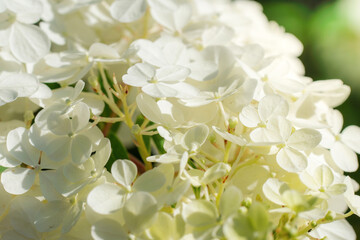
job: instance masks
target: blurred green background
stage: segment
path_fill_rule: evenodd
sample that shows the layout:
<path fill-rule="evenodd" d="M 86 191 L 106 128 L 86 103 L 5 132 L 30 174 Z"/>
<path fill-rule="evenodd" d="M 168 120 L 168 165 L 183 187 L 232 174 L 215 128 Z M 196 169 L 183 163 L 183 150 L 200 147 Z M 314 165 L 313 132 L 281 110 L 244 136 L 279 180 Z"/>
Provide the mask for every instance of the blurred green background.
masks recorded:
<path fill-rule="evenodd" d="M 304 46 L 304 52 L 300 58 L 304 63 L 306 71 L 306 75 L 316 80 L 329 79 L 341 79 L 346 84 L 350 86 L 352 90 L 350 97 L 345 103 L 338 108 L 342 113 L 344 117 L 344 127 L 351 125 L 356 125 L 360 126 L 360 21 L 360 0 L 256 0 L 263 5 L 264 12 L 267 16 L 269 20 L 274 20 L 284 27 L 286 31 L 292 33 L 301 40 Z M 348 219 L 356 231 L 359 240 L 360 240 L 360 218 L 353 215 Z M 360 171 L 348 174 L 353 178 L 360 182 Z"/>

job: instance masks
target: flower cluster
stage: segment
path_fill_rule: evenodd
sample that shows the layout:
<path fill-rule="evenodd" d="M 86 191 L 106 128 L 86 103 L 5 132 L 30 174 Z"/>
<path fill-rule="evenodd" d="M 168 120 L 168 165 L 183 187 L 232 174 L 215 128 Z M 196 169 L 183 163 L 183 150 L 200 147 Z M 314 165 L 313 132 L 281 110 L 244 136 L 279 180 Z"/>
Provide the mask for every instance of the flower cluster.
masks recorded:
<path fill-rule="evenodd" d="M 354 194 L 360 186 L 344 173 L 358 170 L 358 161 L 356 153 L 360 153 L 360 128 L 354 125 L 343 129 L 343 116 L 335 108 L 344 102 L 350 93 L 350 88 L 337 79 L 316 81 L 304 76 L 304 68 L 298 57 L 302 51 L 301 43 L 275 23 L 267 20 L 260 5 L 252 1 L 198 0 L 0 0 L 0 164 L 3 168 L 0 187 L 0 238 L 5 240 L 20 239 L 108 240 L 115 239 L 278 239 L 311 239 L 347 240 L 356 238 L 354 230 L 345 218 L 353 214 L 360 216 L 360 197 Z M 123 146 L 125 142 L 133 143 L 135 151 L 130 152 Z"/>

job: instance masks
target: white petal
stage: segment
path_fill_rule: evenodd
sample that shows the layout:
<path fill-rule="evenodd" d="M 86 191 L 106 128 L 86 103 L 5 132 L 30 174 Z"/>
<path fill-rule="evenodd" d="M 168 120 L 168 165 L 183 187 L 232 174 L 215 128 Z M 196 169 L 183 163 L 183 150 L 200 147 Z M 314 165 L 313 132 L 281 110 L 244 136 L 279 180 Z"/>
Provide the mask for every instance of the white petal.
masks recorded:
<path fill-rule="evenodd" d="M 84 162 L 90 157 L 92 150 L 92 143 L 90 139 L 83 135 L 78 135 L 74 137 L 71 144 L 71 153 L 72 161 L 77 164 L 80 164 Z"/>
<path fill-rule="evenodd" d="M 177 90 L 174 86 L 165 84 L 157 83 L 153 83 L 155 84 L 149 84 L 141 88 L 147 94 L 153 97 L 159 98 L 170 97 L 176 97 L 178 94 L 178 88 Z"/>
<path fill-rule="evenodd" d="M 42 206 L 35 216 L 35 219 L 34 224 L 38 232 L 50 232 L 57 228 L 63 221 L 64 216 L 68 207 L 67 203 L 63 201 L 55 200 L 57 201 L 52 201 L 45 203 L 41 203 Z"/>
<path fill-rule="evenodd" d="M 359 164 L 358 161 L 357 156 L 353 150 L 352 150 L 341 142 L 337 141 L 330 150 L 331 155 L 336 165 L 341 169 L 346 172 L 355 172 L 358 168 Z"/>
<path fill-rule="evenodd" d="M 90 110 L 88 106 L 84 103 L 82 102 L 80 102 L 76 104 L 72 111 L 71 118 L 71 128 L 73 133 L 75 133 L 83 129 L 87 125 L 88 125 L 90 117 Z"/>
<path fill-rule="evenodd" d="M 203 145 L 206 140 L 209 133 L 209 128 L 205 125 L 198 125 L 188 130 L 183 136 L 182 141 L 181 141 L 183 146 L 188 150 L 191 151 L 197 151 L 198 148 Z"/>
<path fill-rule="evenodd" d="M 360 196 L 354 194 L 354 190 L 351 178 L 347 176 L 344 181 L 344 185 L 345 184 L 347 188 L 345 193 L 344 194 L 345 199 L 348 206 L 356 215 L 360 216 Z"/>
<path fill-rule="evenodd" d="M 98 97 L 98 95 L 88 92 L 81 92 L 79 96 L 79 97 L 83 99 L 82 102 L 86 103 L 90 109 L 93 115 L 99 115 L 102 113 L 105 106 L 104 102 Z"/>
<path fill-rule="evenodd" d="M 215 126 L 213 126 L 213 130 L 223 138 L 227 140 L 240 146 L 243 146 L 247 144 L 247 143 L 246 139 L 240 136 L 237 136 L 221 130 L 221 129 Z"/>
<path fill-rule="evenodd" d="M 239 118 L 242 124 L 243 124 L 247 127 L 253 128 L 251 127 L 256 127 L 260 121 L 260 119 L 257 111 L 253 106 L 249 105 L 249 106 L 244 107 L 239 115 Z"/>
<path fill-rule="evenodd" d="M 67 136 L 57 136 L 47 131 L 41 131 L 39 127 L 35 124 L 30 128 L 29 136 L 31 144 L 36 147 L 36 148 L 45 152 L 51 160 L 60 162 L 68 156 L 70 151 L 70 147 L 71 139 Z"/>
<path fill-rule="evenodd" d="M 342 81 L 337 79 L 333 79 L 331 80 L 318 80 L 313 82 L 307 86 L 307 88 L 315 98 L 314 100 L 320 99 L 321 100 L 326 102 L 329 106 L 330 107 L 336 107 L 340 105 L 347 99 L 350 94 L 350 87 L 346 85 L 344 85 Z"/>
<path fill-rule="evenodd" d="M 204 49 L 203 54 L 204 58 L 208 61 L 213 62 L 218 66 L 218 70 L 220 73 L 228 70 L 232 68 L 235 62 L 235 58 L 233 53 L 228 47 L 222 46 L 211 46 Z"/>
<path fill-rule="evenodd" d="M 41 173 L 42 177 L 49 179 L 49 180 L 54 188 L 65 197 L 68 197 L 80 191 L 83 187 L 87 185 L 88 183 L 87 181 L 83 181 L 74 183 L 70 181 L 64 176 L 62 167 L 61 169 L 56 170 L 52 170 L 42 171 Z"/>
<path fill-rule="evenodd" d="M 326 192 L 332 195 L 338 195 L 342 194 L 347 191 L 347 186 L 344 184 L 334 184 L 332 185 L 326 189 Z"/>
<path fill-rule="evenodd" d="M 277 140 L 278 137 L 279 139 L 280 140 L 285 141 L 288 139 L 292 132 L 292 123 L 284 117 L 281 116 L 275 117 L 270 118 L 267 124 L 267 129 L 271 130 L 274 134 L 274 138 L 278 134 L 277 138 L 272 139 L 274 140 L 273 141 Z"/>
<path fill-rule="evenodd" d="M 0 106 L 4 105 L 4 104 L 12 102 L 18 97 L 18 93 L 16 91 L 12 90 L 4 90 L 0 89 Z"/>
<path fill-rule="evenodd" d="M 56 190 L 52 183 L 47 177 L 48 176 L 44 174 L 43 175 L 44 171 L 41 171 L 39 174 L 39 181 L 41 192 L 46 199 L 47 201 L 62 200 L 64 197 L 58 192 Z"/>
<path fill-rule="evenodd" d="M 277 162 L 279 165 L 281 167 L 287 171 L 290 172 L 299 172 L 303 170 L 307 167 L 307 160 L 305 156 L 301 153 L 294 149 L 287 147 L 283 147 L 278 153 L 276 157 Z"/>
<path fill-rule="evenodd" d="M 239 207 L 243 198 L 243 194 L 242 193 L 237 187 L 233 186 L 228 186 L 225 190 L 221 197 L 219 207 L 219 211 L 220 213 L 224 218 L 225 219 L 239 209 Z"/>
<path fill-rule="evenodd" d="M 15 231 L 17 230 L 11 230 L 4 232 L 4 234 L 2 236 L 2 240 L 15 240 L 13 239 L 20 240 L 28 240 L 30 239 L 26 237 L 17 232 Z M 35 236 L 35 233 L 34 234 Z"/>
<path fill-rule="evenodd" d="M 195 87 L 192 85 L 185 82 L 177 82 L 179 83 L 167 84 L 165 85 L 168 86 L 177 91 L 177 93 L 175 97 L 181 99 L 190 99 L 194 98 L 199 95 L 199 90 Z"/>
<path fill-rule="evenodd" d="M 192 11 L 191 10 L 191 4 L 187 1 L 177 1 L 155 0 L 150 0 L 149 3 L 152 17 L 159 23 L 164 26 L 174 31 L 180 31 L 187 23 L 190 20 Z"/>
<path fill-rule="evenodd" d="M 164 174 L 159 171 L 155 169 L 146 172 L 139 177 L 135 182 L 133 186 L 134 191 L 145 192 L 154 192 L 158 190 L 162 187 L 163 187 L 166 182 L 166 179 Z"/>
<path fill-rule="evenodd" d="M 231 40 L 234 35 L 234 33 L 233 29 L 227 26 L 214 26 L 204 31 L 201 37 L 202 38 L 203 46 L 208 47 L 206 46 L 215 45 L 223 45 L 227 44 Z"/>
<path fill-rule="evenodd" d="M 319 226 L 309 233 L 312 236 L 316 238 L 322 238 L 326 237 L 326 239 L 331 240 L 355 240 L 356 238 L 356 234 L 353 228 L 346 220 L 342 219 L 343 220 L 340 220 L 325 224 L 323 224 Z"/>
<path fill-rule="evenodd" d="M 312 129 L 308 129 L 304 128 L 296 131 L 290 136 L 287 142 L 287 145 L 301 151 L 309 150 L 314 148 L 320 143 L 321 139 L 321 134 L 317 131 Z"/>
<path fill-rule="evenodd" d="M 137 96 L 136 100 L 138 107 L 144 116 L 148 119 L 156 123 L 164 123 L 161 117 L 162 114 L 160 110 L 158 105 L 157 105 L 155 100 L 151 97 L 145 94 L 142 93 Z"/>
<path fill-rule="evenodd" d="M 151 65 L 144 63 L 139 63 L 129 68 L 127 74 L 124 75 L 123 78 L 124 83 L 133 86 L 138 87 L 142 87 L 146 85 L 155 75 L 155 69 Z"/>
<path fill-rule="evenodd" d="M 305 184 L 308 188 L 315 190 L 318 190 L 321 186 L 319 182 L 315 180 L 315 177 L 311 174 L 306 171 L 305 171 L 300 174 L 300 178 L 301 182 Z"/>
<path fill-rule="evenodd" d="M 179 167 L 179 176 L 181 177 L 183 172 L 184 172 L 188 162 L 189 156 L 188 152 L 185 151 L 181 157 Z"/>
<path fill-rule="evenodd" d="M 153 239 L 176 239 L 180 238 L 180 235 L 176 228 L 177 221 L 169 214 L 164 212 L 159 212 L 158 216 L 157 216 L 156 220 L 149 230 L 150 234 L 151 235 Z"/>
<path fill-rule="evenodd" d="M 79 220 L 82 215 L 81 215 L 83 208 L 83 202 L 79 201 L 77 203 L 73 204 L 72 205 L 67 211 L 65 216 L 63 220 L 62 228 L 61 233 L 66 233 L 73 229 L 74 225 L 79 222 L 79 224 L 81 224 L 81 220 L 80 222 Z M 86 222 L 85 224 L 87 225 L 88 223 Z"/>
<path fill-rule="evenodd" d="M 39 82 L 35 76 L 29 74 L 19 73 L 13 73 L 9 74 L 5 74 L 1 76 L 0 83 L 0 88 L 2 93 L 5 90 L 14 91 L 16 92 L 18 97 L 27 97 L 33 94 L 38 90 L 39 86 Z"/>
<path fill-rule="evenodd" d="M 210 226 L 216 222 L 217 216 L 217 210 L 215 206 L 211 202 L 204 200 L 195 200 L 186 205 L 183 209 L 182 214 L 183 217 L 185 222 L 190 225 L 196 227 L 203 227 Z"/>
<path fill-rule="evenodd" d="M 201 180 L 202 183 L 206 185 L 224 176 L 230 171 L 231 167 L 227 164 L 220 162 L 222 163 L 217 163 L 212 166 L 208 169 L 206 171 L 203 178 Z"/>
<path fill-rule="evenodd" d="M 157 212 L 157 203 L 155 198 L 150 194 L 146 192 L 135 192 L 126 202 L 123 208 L 123 215 L 125 220 L 125 225 L 131 232 L 135 233 L 139 233 L 144 231 L 146 227 L 148 227 L 154 219 L 155 215 Z"/>
<path fill-rule="evenodd" d="M 111 219 L 103 219 L 101 220 L 96 222 L 91 228 L 91 235 L 94 239 L 95 240 L 118 240 L 127 239 L 128 237 L 127 233 L 123 230 L 122 226 L 117 222 Z"/>
<path fill-rule="evenodd" d="M 50 108 L 48 108 L 43 110 L 45 114 L 45 112 L 46 112 L 50 113 L 47 119 L 45 119 L 47 124 L 48 129 L 54 134 L 57 135 L 68 135 L 72 133 L 71 124 L 71 120 L 70 120 L 68 115 L 62 113 L 64 112 L 60 111 L 49 111 Z M 37 115 L 40 116 L 42 115 Z"/>
<path fill-rule="evenodd" d="M 334 176 L 333 173 L 330 168 L 325 165 L 320 165 L 322 166 L 317 167 L 314 172 L 314 178 L 319 186 L 327 187 L 331 185 L 332 184 L 334 180 Z"/>
<path fill-rule="evenodd" d="M 18 23 L 13 24 L 9 40 L 10 48 L 15 57 L 22 62 L 29 63 L 37 62 L 38 61 L 49 52 L 50 48 L 50 42 L 48 38 L 40 28 L 36 26 L 32 25 L 26 25 Z"/>
<path fill-rule="evenodd" d="M 13 200 L 9 214 L 10 218 L 10 222 L 13 228 L 19 233 L 28 238 L 25 239 L 38 239 L 40 234 L 39 234 L 33 225 L 37 218 L 35 217 L 41 208 L 41 204 L 39 200 L 34 197 L 30 196 L 19 196 Z"/>
<path fill-rule="evenodd" d="M 276 95 L 266 95 L 260 102 L 258 108 L 259 115 L 261 119 L 265 122 L 273 116 L 281 116 L 286 117 L 288 113 L 289 109 L 288 103 L 281 97 Z"/>
<path fill-rule="evenodd" d="M 8 192 L 12 194 L 19 195 L 24 193 L 28 191 L 32 186 L 35 180 L 36 175 L 34 170 L 30 169 L 17 167 L 18 168 L 10 168 L 5 170 L 1 175 L 1 182 L 3 185 L 4 189 Z"/>
<path fill-rule="evenodd" d="M 15 167 L 21 164 L 21 161 L 18 160 L 11 155 L 8 151 L 5 143 L 1 143 L 0 146 L 0 166 L 7 168 L 11 167 Z"/>
<path fill-rule="evenodd" d="M 122 185 L 131 189 L 131 185 L 132 183 L 135 179 L 137 175 L 137 169 L 136 165 L 132 162 L 128 160 L 118 160 L 113 163 L 113 164 L 111 168 L 111 173 L 116 181 Z"/>
<path fill-rule="evenodd" d="M 98 171 L 102 171 L 101 169 L 104 167 L 110 157 L 111 153 L 111 144 L 109 139 L 105 138 L 103 138 L 101 131 L 101 139 L 99 144 L 98 142 L 98 147 L 94 150 L 96 150 L 96 153 L 91 157 L 94 159 L 95 165 Z M 94 138 L 90 138 L 88 139 L 92 139 L 92 140 L 94 144 Z"/>
<path fill-rule="evenodd" d="M 4 0 L 0 0 L 0 13 L 4 13 L 2 12 L 6 11 L 7 8 L 5 4 Z"/>
<path fill-rule="evenodd" d="M 353 126 L 349 126 L 344 129 L 341 134 L 341 140 L 349 147 L 356 152 L 360 154 L 360 127 L 352 125 Z"/>
<path fill-rule="evenodd" d="M 137 50 L 137 54 L 143 61 L 155 66 L 160 67 L 168 64 L 166 58 L 166 57 L 160 48 L 152 42 L 148 40 L 141 39 L 136 41 L 134 41 L 131 46 Z"/>
<path fill-rule="evenodd" d="M 62 171 L 65 178 L 71 182 L 75 183 L 77 182 L 81 182 L 87 179 L 92 174 L 90 173 L 94 171 L 95 165 L 93 159 L 88 159 L 87 161 L 82 164 L 75 164 L 71 162 L 68 163 L 64 166 L 63 167 Z"/>
<path fill-rule="evenodd" d="M 42 83 L 40 83 L 36 92 L 33 93 L 30 97 L 30 98 L 34 99 L 32 98 L 41 99 L 47 99 L 51 97 L 52 96 L 52 92 L 50 88 L 46 85 Z"/>
<path fill-rule="evenodd" d="M 118 210 L 122 207 L 123 204 L 122 204 L 125 192 L 119 187 L 113 184 L 107 183 L 105 183 L 94 188 L 89 194 L 87 198 L 87 204 L 96 212 L 102 214 L 109 214 Z"/>
<path fill-rule="evenodd" d="M 275 178 L 269 178 L 264 184 L 262 189 L 265 196 L 271 201 L 279 205 L 284 205 L 281 194 L 281 188 L 286 188 L 287 186 L 286 184 L 282 182 Z"/>
<path fill-rule="evenodd" d="M 74 88 L 73 89 L 73 93 L 71 97 L 71 100 L 76 100 L 82 92 L 85 86 L 85 82 L 83 80 L 79 80 L 76 84 Z"/>
<path fill-rule="evenodd" d="M 146 10 L 146 1 L 144 0 L 117 0 L 110 6 L 110 10 L 111 16 L 120 22 L 127 23 L 132 22 L 137 20 L 143 16 Z"/>
<path fill-rule="evenodd" d="M 158 81 L 165 82 L 176 82 L 184 80 L 190 73 L 190 70 L 187 68 L 179 66 L 166 66 L 156 70 L 156 79 L 157 77 Z"/>
<path fill-rule="evenodd" d="M 19 127 L 9 132 L 7 138 L 7 148 L 10 154 L 11 154 L 18 160 L 30 166 L 37 166 L 39 161 L 40 155 L 40 151 L 32 146 L 29 142 L 28 135 L 28 131 L 24 129 L 26 128 Z"/>
<path fill-rule="evenodd" d="M 105 44 L 101 43 L 95 43 L 91 45 L 89 49 L 89 56 L 95 57 L 96 58 L 115 59 L 119 59 L 120 57 L 120 56 L 116 50 L 116 49 L 113 48 Z M 114 5 L 116 3 L 115 1 Z"/>
<path fill-rule="evenodd" d="M 7 8 L 16 14 L 16 20 L 22 22 L 22 23 L 31 24 L 38 22 L 40 19 L 43 9 L 41 1 L 37 0 L 29 0 L 25 1 L 17 0 L 5 0 Z"/>
<path fill-rule="evenodd" d="M 270 144 L 273 143 L 273 144 L 284 141 L 280 135 L 278 129 L 271 129 L 260 127 L 258 127 L 251 132 L 250 135 L 251 140 L 255 142 L 256 143 L 266 143 Z"/>

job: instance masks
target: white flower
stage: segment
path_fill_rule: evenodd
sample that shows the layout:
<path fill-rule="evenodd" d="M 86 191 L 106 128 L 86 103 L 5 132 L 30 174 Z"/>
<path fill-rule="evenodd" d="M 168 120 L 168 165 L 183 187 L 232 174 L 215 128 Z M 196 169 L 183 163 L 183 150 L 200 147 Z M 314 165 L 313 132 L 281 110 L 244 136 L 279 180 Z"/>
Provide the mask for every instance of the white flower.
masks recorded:
<path fill-rule="evenodd" d="M 0 106 L 13 101 L 18 97 L 29 97 L 33 94 L 39 89 L 40 85 L 39 81 L 33 76 L 28 74 L 16 73 L 2 73 L 0 76 Z"/>
<path fill-rule="evenodd" d="M 322 130 L 323 138 L 322 145 L 329 148 L 333 159 L 335 163 L 338 167 L 344 171 L 349 172 L 355 172 L 358 168 L 358 161 L 356 153 L 360 153 L 360 127 L 352 125 L 347 127 L 340 133 L 343 123 L 343 119 L 341 114 L 338 110 L 328 111 L 327 117 L 327 121 L 331 128 Z"/>
<path fill-rule="evenodd" d="M 139 63 L 131 67 L 130 67 L 127 74 L 123 76 L 123 81 L 127 84 L 132 86 L 141 87 L 142 91 L 153 97 L 161 98 L 168 97 L 187 98 L 196 94 L 196 90 L 189 84 L 182 82 L 186 79 L 190 72 L 187 68 L 179 66 L 166 66 L 156 69 L 150 65 L 146 63 Z"/>
<path fill-rule="evenodd" d="M 6 28 L 1 30 L 0 36 L 8 38 L 8 42 L 3 45 L 9 47 L 12 53 L 19 61 L 27 63 L 36 62 L 49 52 L 50 48 L 50 41 L 44 32 L 37 26 L 31 25 L 39 21 L 42 11 L 42 5 L 40 0 L 23 1 L 15 0 L 4 0 L 4 5 L 7 9 L 7 11 L 0 14 L 8 17 L 2 19 L 2 24 L 7 24 Z"/>

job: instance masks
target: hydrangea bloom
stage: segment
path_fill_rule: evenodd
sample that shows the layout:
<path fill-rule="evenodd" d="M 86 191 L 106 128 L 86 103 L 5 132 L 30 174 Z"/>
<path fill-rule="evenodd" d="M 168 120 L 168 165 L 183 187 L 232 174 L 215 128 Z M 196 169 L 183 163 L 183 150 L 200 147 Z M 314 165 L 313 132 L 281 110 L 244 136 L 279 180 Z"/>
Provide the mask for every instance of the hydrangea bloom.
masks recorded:
<path fill-rule="evenodd" d="M 349 126 L 342 131 L 343 120 L 340 112 L 333 109 L 345 101 L 351 90 L 338 79 L 316 81 L 304 76 L 304 67 L 298 58 L 302 51 L 301 43 L 275 23 L 267 20 L 260 5 L 253 1 L 203 0 L 77 0 L 61 1 L 43 0 L 21 1 L 0 0 L 0 106 L 6 117 L 0 117 L 0 166 L 7 169 L 1 172 L 0 197 L 0 239 L 92 239 L 99 240 L 122 239 L 310 239 L 350 240 L 356 238 L 354 230 L 345 218 L 353 214 L 360 216 L 360 197 L 355 194 L 360 186 L 345 173 L 357 171 L 358 165 L 356 153 L 360 153 L 360 132 L 358 126 Z"/>

